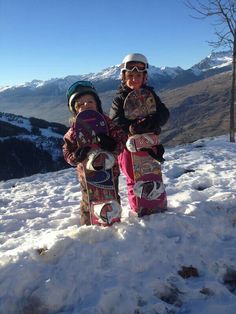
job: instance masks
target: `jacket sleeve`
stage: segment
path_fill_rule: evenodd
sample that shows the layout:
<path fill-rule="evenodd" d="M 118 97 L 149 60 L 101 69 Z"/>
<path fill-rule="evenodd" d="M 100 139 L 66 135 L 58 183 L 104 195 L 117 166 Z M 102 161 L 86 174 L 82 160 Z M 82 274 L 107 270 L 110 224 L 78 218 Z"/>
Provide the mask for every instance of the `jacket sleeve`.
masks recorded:
<path fill-rule="evenodd" d="M 165 125 L 169 118 L 170 113 L 169 112 L 168 108 L 165 105 L 165 104 L 161 102 L 160 98 L 155 94 L 156 104 L 157 105 L 155 117 L 156 122 L 160 127 Z"/>
<path fill-rule="evenodd" d="M 125 118 L 123 106 L 124 102 L 124 98 L 123 100 L 122 97 L 117 96 L 119 97 L 115 97 L 112 103 L 112 104 L 109 115 L 110 119 L 116 123 L 119 126 L 127 133 L 130 125 L 132 121 L 126 118 Z"/>
<path fill-rule="evenodd" d="M 127 139 L 128 138 L 126 134 L 122 128 L 120 127 L 113 121 L 108 117 L 106 117 L 109 128 L 109 135 L 115 140 L 117 144 L 116 148 L 114 152 L 115 155 L 119 155 L 123 150 L 125 147 Z"/>
<path fill-rule="evenodd" d="M 75 155 L 75 151 L 78 149 L 74 130 L 73 125 L 64 136 L 64 140 L 63 151 L 64 158 L 68 164 L 69 164 L 72 166 L 76 166 L 77 164 Z"/>

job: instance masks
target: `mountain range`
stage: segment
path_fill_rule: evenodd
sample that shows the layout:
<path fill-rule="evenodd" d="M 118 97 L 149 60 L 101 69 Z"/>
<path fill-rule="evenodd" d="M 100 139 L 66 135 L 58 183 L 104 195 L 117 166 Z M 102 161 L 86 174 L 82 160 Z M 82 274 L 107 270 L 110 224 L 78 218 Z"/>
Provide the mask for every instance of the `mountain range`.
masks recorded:
<path fill-rule="evenodd" d="M 149 82 L 154 81 L 152 85 L 157 88 L 159 86 L 165 89 L 179 85 L 179 86 L 183 85 L 183 82 L 170 83 L 172 80 L 179 81 L 179 78 L 186 76 L 186 73 L 195 77 L 194 81 L 222 72 L 231 67 L 232 57 L 232 51 L 225 51 L 223 52 L 214 52 L 190 68 L 185 70 L 178 66 L 176 67 L 156 67 L 152 65 L 149 66 Z M 4 86 L 0 87 L 0 92 L 28 88 L 29 90 L 33 90 L 52 85 L 52 84 L 57 85 L 58 91 L 63 91 L 69 87 L 75 80 L 89 80 L 94 82 L 99 92 L 109 91 L 111 89 L 109 85 L 104 83 L 108 80 L 111 81 L 120 81 L 120 65 L 115 65 L 104 69 L 100 72 L 74 76 L 68 76 L 62 79 L 60 78 L 56 78 L 45 81 L 38 80 L 34 80 L 30 82 L 14 86 Z M 154 80 L 157 75 L 162 78 L 160 81 Z M 103 81 L 104 85 L 98 84 Z"/>
<path fill-rule="evenodd" d="M 228 106 L 230 91 L 230 74 L 232 58 L 230 50 L 223 52 L 216 52 L 211 54 L 187 70 L 177 67 L 172 68 L 168 67 L 159 68 L 151 65 L 149 71 L 149 79 L 148 83 L 154 87 L 158 94 L 165 103 L 171 112 L 171 117 L 170 121 L 163 131 L 162 141 L 170 146 L 182 142 L 195 140 L 204 134 L 211 137 L 211 132 L 216 133 L 217 129 L 220 134 L 227 132 Z M 33 117 L 60 123 L 67 125 L 70 114 L 67 107 L 66 90 L 71 84 L 77 80 L 91 80 L 94 84 L 101 98 L 104 111 L 108 112 L 117 88 L 120 83 L 120 67 L 116 65 L 105 69 L 98 73 L 91 73 L 82 75 L 51 79 L 47 81 L 42 81 L 36 80 L 16 86 L 6 86 L 0 88 L 0 104 L 2 112 L 11 113 L 28 117 Z M 195 120 L 197 114 L 201 123 L 201 128 L 200 133 Z M 222 123 L 222 115 L 225 119 Z"/>

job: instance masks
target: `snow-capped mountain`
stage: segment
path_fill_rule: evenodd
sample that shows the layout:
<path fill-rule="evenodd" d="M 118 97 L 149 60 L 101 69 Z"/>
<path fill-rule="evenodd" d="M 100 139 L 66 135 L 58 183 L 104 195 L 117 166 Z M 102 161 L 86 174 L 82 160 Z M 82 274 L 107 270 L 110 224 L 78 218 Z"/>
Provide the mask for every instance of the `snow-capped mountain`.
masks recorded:
<path fill-rule="evenodd" d="M 87 80 L 91 81 L 95 83 L 95 85 L 101 81 L 106 81 L 111 80 L 120 81 L 120 66 L 116 65 L 104 69 L 97 73 L 91 73 L 80 75 L 67 76 L 63 78 L 55 78 L 48 80 L 44 81 L 40 80 L 34 80 L 30 82 L 26 82 L 18 85 L 10 86 L 6 86 L 0 87 L 0 93 L 9 89 L 14 90 L 18 88 L 27 88 L 31 90 L 44 87 L 50 85 L 56 84 L 59 90 L 65 91 L 71 84 L 78 80 Z M 175 78 L 178 74 L 184 71 L 181 67 L 165 67 L 159 68 L 154 66 L 150 66 L 149 71 L 149 77 L 153 77 L 157 75 L 171 78 Z"/>
<path fill-rule="evenodd" d="M 159 79 L 164 78 L 165 84 L 160 84 L 162 89 L 166 83 L 167 87 L 171 80 L 176 78 L 180 75 L 182 75 L 186 72 L 192 71 L 196 76 L 198 76 L 210 70 L 215 70 L 226 67 L 230 66 L 232 59 L 232 51 L 225 51 L 223 52 L 214 52 L 202 60 L 198 63 L 194 65 L 189 69 L 185 70 L 178 66 L 176 67 L 157 67 L 153 65 L 150 65 L 149 72 L 149 77 L 151 81 L 155 81 L 157 75 Z M 14 90 L 18 88 L 28 88 L 32 90 L 43 87 L 48 85 L 57 84 L 58 89 L 64 91 L 70 85 L 77 80 L 88 80 L 92 81 L 100 86 L 101 84 L 98 82 L 104 82 L 105 85 L 107 81 L 116 81 L 120 80 L 120 69 L 119 65 L 114 65 L 104 69 L 97 73 L 91 73 L 80 75 L 67 76 L 63 78 L 53 78 L 49 80 L 44 81 L 40 80 L 35 80 L 18 85 L 12 86 L 4 86 L 0 87 L 0 93 L 10 89 Z M 105 91 L 103 87 L 101 91 Z M 165 78 L 169 78 L 168 80 Z"/>
<path fill-rule="evenodd" d="M 192 67 L 191 69 L 197 73 L 205 72 L 206 71 L 215 69 L 220 68 L 231 66 L 232 60 L 232 53 L 231 51 L 227 51 L 225 52 L 214 52 L 212 53 L 208 56 Z"/>

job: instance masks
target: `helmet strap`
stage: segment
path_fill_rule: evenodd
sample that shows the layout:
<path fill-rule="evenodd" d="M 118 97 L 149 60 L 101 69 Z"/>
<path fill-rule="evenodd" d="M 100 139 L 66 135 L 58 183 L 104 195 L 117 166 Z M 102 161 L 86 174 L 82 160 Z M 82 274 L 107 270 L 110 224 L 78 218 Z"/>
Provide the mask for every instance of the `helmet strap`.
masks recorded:
<path fill-rule="evenodd" d="M 143 82 L 143 84 L 146 84 L 147 82 L 148 77 L 147 73 L 144 73 Z"/>

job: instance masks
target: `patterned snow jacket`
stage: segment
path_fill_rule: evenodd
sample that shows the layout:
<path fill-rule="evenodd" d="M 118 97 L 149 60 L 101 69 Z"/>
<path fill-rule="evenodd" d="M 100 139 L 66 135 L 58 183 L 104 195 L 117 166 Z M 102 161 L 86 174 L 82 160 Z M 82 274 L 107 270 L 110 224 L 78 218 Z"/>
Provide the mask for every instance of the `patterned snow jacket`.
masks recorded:
<path fill-rule="evenodd" d="M 77 163 L 76 160 L 75 153 L 78 147 L 76 142 L 75 125 L 73 124 L 64 136 L 63 154 L 66 161 L 66 162 L 72 166 L 77 167 L 78 176 L 83 170 L 83 168 L 82 163 Z M 104 114 L 103 114 L 106 120 L 108 126 L 109 132 L 109 136 L 116 140 L 117 144 L 115 151 L 113 153 L 116 158 L 123 150 L 124 149 L 127 138 L 127 137 L 123 130 L 112 121 L 109 117 Z M 114 176 L 118 176 L 120 173 L 118 165 L 117 158 L 114 166 L 113 169 Z"/>
<path fill-rule="evenodd" d="M 119 88 L 117 92 L 117 96 L 114 99 L 111 107 L 109 116 L 117 125 L 121 126 L 123 130 L 127 133 L 130 125 L 131 124 L 131 120 L 127 119 L 124 114 L 124 110 L 123 108 L 125 99 L 127 96 L 132 90 L 126 85 L 122 83 Z M 162 103 L 160 99 L 156 94 L 153 88 L 147 85 L 144 85 L 140 88 L 145 88 L 152 92 L 153 96 L 155 97 L 156 103 L 156 112 L 153 116 L 154 120 L 155 120 L 156 128 L 159 128 L 165 125 L 169 118 L 169 111 L 166 106 Z"/>

